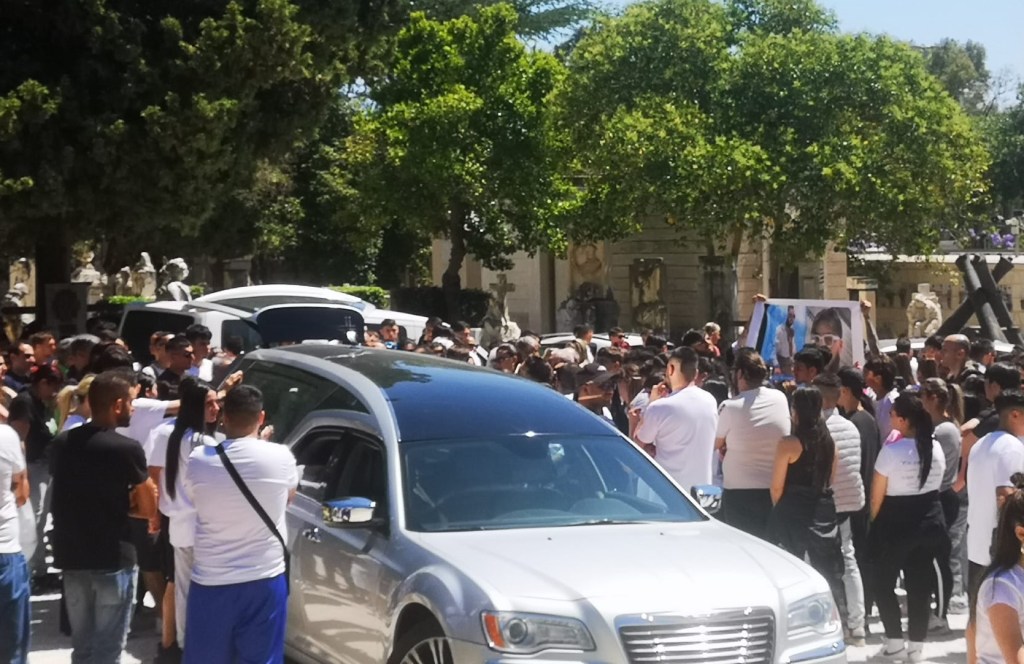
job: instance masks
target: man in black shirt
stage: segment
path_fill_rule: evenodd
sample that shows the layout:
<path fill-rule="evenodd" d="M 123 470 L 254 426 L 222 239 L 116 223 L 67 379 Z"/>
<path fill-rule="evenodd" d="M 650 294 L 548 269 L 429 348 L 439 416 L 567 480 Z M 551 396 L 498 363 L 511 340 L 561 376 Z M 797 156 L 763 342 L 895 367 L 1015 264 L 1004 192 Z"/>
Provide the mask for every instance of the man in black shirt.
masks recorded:
<path fill-rule="evenodd" d="M 63 570 L 69 621 L 72 629 L 73 661 L 119 662 L 127 638 L 137 574 L 134 548 L 130 540 L 129 517 L 152 518 L 157 510 L 156 486 L 148 477 L 145 453 L 138 442 L 115 432 L 115 428 L 128 426 L 131 420 L 134 379 L 130 372 L 115 370 L 100 375 L 93 381 L 88 396 L 93 418 L 91 422 L 63 433 L 54 440 L 51 467 L 54 480 L 53 502 L 55 563 Z"/>
<path fill-rule="evenodd" d="M 9 351 L 9 369 L 4 379 L 4 385 L 14 391 L 19 393 L 28 388 L 31 376 L 31 369 L 35 364 L 33 347 L 26 342 L 19 342 Z"/>
<path fill-rule="evenodd" d="M 51 366 L 41 366 L 32 371 L 30 387 L 18 395 L 11 403 L 9 410 L 8 423 L 14 428 L 25 445 L 27 468 L 30 486 L 30 498 L 36 517 L 36 549 L 29 563 L 31 573 L 38 578 L 44 577 L 47 573 L 44 531 L 50 508 L 50 496 L 48 490 L 51 483 L 47 455 L 49 446 L 57 432 L 57 425 L 53 413 L 53 403 L 62 382 L 61 373 Z"/>

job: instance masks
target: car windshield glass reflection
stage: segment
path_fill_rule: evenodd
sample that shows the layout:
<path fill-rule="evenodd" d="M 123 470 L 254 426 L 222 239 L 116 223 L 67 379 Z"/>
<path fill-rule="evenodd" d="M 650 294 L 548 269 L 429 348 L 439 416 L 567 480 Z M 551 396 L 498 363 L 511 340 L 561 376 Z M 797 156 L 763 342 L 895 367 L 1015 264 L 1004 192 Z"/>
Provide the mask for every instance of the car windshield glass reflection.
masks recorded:
<path fill-rule="evenodd" d="M 611 523 L 676 522 L 700 521 L 706 518 L 666 479 L 640 451 L 616 437 L 570 438 L 558 436 L 513 436 L 495 439 L 415 442 L 402 445 L 407 528 L 425 532 L 595 525 Z"/>

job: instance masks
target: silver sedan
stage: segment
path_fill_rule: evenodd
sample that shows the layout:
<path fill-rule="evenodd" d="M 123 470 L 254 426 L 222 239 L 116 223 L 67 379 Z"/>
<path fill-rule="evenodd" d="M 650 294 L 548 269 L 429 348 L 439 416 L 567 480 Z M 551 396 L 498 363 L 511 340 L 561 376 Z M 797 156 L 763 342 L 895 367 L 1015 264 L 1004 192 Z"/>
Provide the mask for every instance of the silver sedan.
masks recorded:
<path fill-rule="evenodd" d="M 493 662 L 573 662 L 631 664 L 658 662 L 742 664 L 846 661 L 841 624 L 826 582 L 808 566 L 778 549 L 718 522 L 634 445 L 601 420 L 547 388 L 492 372 L 419 355 L 316 345 L 255 352 L 242 365 L 247 381 L 263 389 L 275 438 L 291 446 L 303 471 L 298 498 L 289 511 L 288 536 L 292 553 L 288 654 L 303 662 L 438 664 Z M 711 505 L 716 495 L 714 488 L 701 488 L 702 499 Z"/>

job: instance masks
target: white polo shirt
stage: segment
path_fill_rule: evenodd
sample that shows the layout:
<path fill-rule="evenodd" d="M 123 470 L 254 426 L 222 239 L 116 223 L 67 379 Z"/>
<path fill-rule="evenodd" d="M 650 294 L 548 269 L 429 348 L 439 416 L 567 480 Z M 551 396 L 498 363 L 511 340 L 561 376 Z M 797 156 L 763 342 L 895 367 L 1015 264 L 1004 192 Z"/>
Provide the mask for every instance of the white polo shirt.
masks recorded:
<path fill-rule="evenodd" d="M 20 540 L 19 513 L 12 487 L 14 475 L 22 472 L 27 468 L 18 434 L 9 425 L 0 425 L 0 554 L 13 554 L 22 552 Z"/>
<path fill-rule="evenodd" d="M 985 436 L 972 447 L 968 460 L 967 479 L 968 500 L 967 531 L 968 560 L 976 564 L 987 565 L 991 563 L 990 551 L 998 518 L 996 492 L 999 488 L 1012 486 L 1010 479 L 1013 474 L 1024 471 L 1024 442 L 1012 434 L 997 430 Z"/>
<path fill-rule="evenodd" d="M 241 492 L 224 467 L 213 445 L 199 445 L 190 454 L 184 487 L 196 511 L 194 547 L 193 581 L 202 585 L 215 586 L 243 583 L 275 577 L 285 572 L 284 556 L 279 542 Z M 285 516 L 289 492 L 297 487 L 299 478 L 295 459 L 290 450 L 282 445 L 253 438 L 223 441 L 227 455 L 250 490 L 276 525 L 278 532 L 287 540 Z"/>
<path fill-rule="evenodd" d="M 656 447 L 656 463 L 662 466 L 686 492 L 693 486 L 711 484 L 715 434 L 718 420 L 716 400 L 710 393 L 694 385 L 690 386 L 650 403 L 647 407 L 635 435 L 638 440 Z"/>

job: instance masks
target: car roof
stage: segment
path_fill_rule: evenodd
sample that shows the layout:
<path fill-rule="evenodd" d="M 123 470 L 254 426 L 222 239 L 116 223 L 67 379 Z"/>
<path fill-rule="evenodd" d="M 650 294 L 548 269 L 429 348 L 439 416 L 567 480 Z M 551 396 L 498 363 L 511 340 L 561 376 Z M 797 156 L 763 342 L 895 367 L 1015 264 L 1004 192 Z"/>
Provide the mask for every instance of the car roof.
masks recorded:
<path fill-rule="evenodd" d="M 391 403 L 401 441 L 477 438 L 540 434 L 617 435 L 617 431 L 604 421 L 552 389 L 524 379 L 510 376 L 491 370 L 423 354 L 389 350 L 359 348 L 322 344 L 304 344 L 275 349 L 278 353 L 303 355 L 357 372 L 375 384 Z M 276 357 L 286 360 L 286 356 L 275 353 Z"/>
<path fill-rule="evenodd" d="M 325 288 L 296 285 L 278 284 L 267 284 L 234 288 L 213 292 L 196 299 L 202 302 L 215 302 L 243 298 L 273 296 L 293 296 L 316 297 L 340 302 L 353 303 L 364 302 L 359 297 Z"/>

